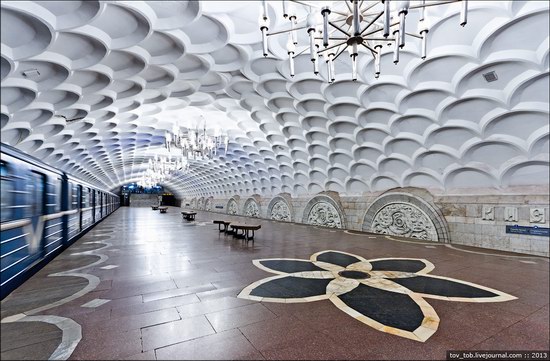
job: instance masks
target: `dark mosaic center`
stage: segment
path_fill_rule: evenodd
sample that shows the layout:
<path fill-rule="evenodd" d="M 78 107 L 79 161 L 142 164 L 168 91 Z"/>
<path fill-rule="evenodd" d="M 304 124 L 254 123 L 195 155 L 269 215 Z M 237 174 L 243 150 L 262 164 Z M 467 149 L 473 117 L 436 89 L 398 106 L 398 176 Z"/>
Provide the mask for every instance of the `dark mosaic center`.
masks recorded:
<path fill-rule="evenodd" d="M 359 271 L 355 271 L 345 270 L 344 271 L 340 271 L 338 274 L 343 277 L 353 279 L 365 279 L 370 278 L 370 275 L 367 273 Z"/>

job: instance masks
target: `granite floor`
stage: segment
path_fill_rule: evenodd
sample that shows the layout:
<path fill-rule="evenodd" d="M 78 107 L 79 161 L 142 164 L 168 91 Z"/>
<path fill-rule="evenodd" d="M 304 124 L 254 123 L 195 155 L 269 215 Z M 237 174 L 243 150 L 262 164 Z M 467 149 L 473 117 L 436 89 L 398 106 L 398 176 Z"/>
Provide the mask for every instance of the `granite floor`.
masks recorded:
<path fill-rule="evenodd" d="M 1 359 L 47 359 L 51 357 L 79 359 L 446 359 L 446 350 L 549 350 L 549 263 L 547 258 L 527 257 L 475 248 L 449 247 L 384 236 L 267 221 L 198 211 L 195 223 L 183 220 L 177 208 L 170 207 L 165 215 L 147 208 L 120 208 L 1 302 Z M 422 342 L 389 332 L 344 312 L 330 300 L 322 297 L 311 302 L 245 298 L 241 293 L 254 283 L 275 275 L 256 265 L 263 259 L 288 259 L 309 260 L 312 255 L 328 250 L 340 251 L 369 260 L 397 258 L 422 259 L 434 266 L 430 274 L 486 287 L 513 296 L 503 302 L 472 302 L 445 297 L 413 296 L 427 301 L 439 319 L 437 330 Z M 262 224 L 254 242 L 247 242 L 219 233 L 213 219 Z M 340 271 L 345 276 L 374 279 L 371 269 Z M 411 288 L 414 282 L 399 281 Z"/>

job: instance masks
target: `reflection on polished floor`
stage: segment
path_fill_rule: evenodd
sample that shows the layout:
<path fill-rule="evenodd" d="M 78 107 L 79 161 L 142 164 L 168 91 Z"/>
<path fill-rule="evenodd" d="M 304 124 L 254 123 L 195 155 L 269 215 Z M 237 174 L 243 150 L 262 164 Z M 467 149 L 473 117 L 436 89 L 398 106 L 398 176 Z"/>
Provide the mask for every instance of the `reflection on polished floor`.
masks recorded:
<path fill-rule="evenodd" d="M 382 236 L 261 220 L 254 244 L 220 233 L 212 219 L 224 219 L 245 222 L 244 218 L 199 211 L 194 222 L 182 220 L 179 209 L 170 207 L 165 215 L 147 208 L 121 208 L 88 233 L 9 296 L 1 302 L 1 359 L 47 359 L 52 355 L 74 359 L 445 359 L 447 350 L 549 350 L 549 263 L 547 258 L 527 257 L 472 248 L 456 248 Z"/>

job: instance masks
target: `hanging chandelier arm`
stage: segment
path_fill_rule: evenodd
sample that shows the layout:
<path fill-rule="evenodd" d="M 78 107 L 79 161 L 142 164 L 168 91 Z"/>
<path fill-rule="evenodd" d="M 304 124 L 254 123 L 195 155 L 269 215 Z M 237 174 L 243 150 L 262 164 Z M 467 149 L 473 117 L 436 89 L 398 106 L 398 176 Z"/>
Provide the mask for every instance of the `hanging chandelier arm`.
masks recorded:
<path fill-rule="evenodd" d="M 446 0 L 448 1 L 443 1 L 435 3 L 431 3 L 415 5 L 409 7 L 409 10 L 413 9 L 429 7 L 434 6 L 441 5 L 458 2 L 462 1 L 464 0 Z"/>
<path fill-rule="evenodd" d="M 407 32 L 404 34 L 420 39 L 424 38 L 423 37 L 416 34 L 411 33 Z"/>
<path fill-rule="evenodd" d="M 366 12 L 377 5 L 378 5 L 378 2 L 376 2 L 371 5 L 367 7 L 363 10 L 361 10 L 361 14 L 364 15 L 365 15 Z M 361 6 L 363 2 L 362 0 L 360 6 Z"/>
<path fill-rule="evenodd" d="M 346 44 L 346 46 L 335 56 L 333 60 L 335 60 L 350 46 Z"/>
<path fill-rule="evenodd" d="M 361 43 L 361 45 L 362 45 L 369 50 L 370 50 L 373 56 L 374 58 L 376 53 L 377 55 L 377 51 L 373 49 L 369 46 L 364 43 Z"/>
<path fill-rule="evenodd" d="M 345 2 L 345 3 L 351 13 L 353 11 L 347 0 Z"/>
<path fill-rule="evenodd" d="M 309 49 L 309 45 L 308 47 L 306 47 L 301 51 L 295 54 L 294 57 L 296 57 L 303 54 L 305 51 Z"/>
<path fill-rule="evenodd" d="M 326 51 L 331 49 L 342 45 L 347 43 L 347 41 L 343 41 L 343 42 L 333 45 L 322 50 L 318 51 L 318 55 L 319 54 Z"/>
<path fill-rule="evenodd" d="M 361 34 L 364 36 L 366 36 L 374 34 L 378 32 L 380 32 L 384 30 L 382 29 L 377 29 L 379 30 L 375 30 L 365 34 Z M 399 24 L 399 22 L 396 22 L 389 25 L 391 26 L 389 27 L 394 26 Z"/>
<path fill-rule="evenodd" d="M 337 37 L 331 37 L 328 39 L 332 40 L 347 41 L 348 39 L 349 38 Z M 322 39 L 324 38 L 320 37 L 315 37 L 315 39 L 323 40 Z"/>
<path fill-rule="evenodd" d="M 331 11 L 331 13 L 333 13 L 346 17 L 349 15 L 332 9 L 330 9 Z"/>
<path fill-rule="evenodd" d="M 365 28 L 360 32 L 360 36 L 361 35 L 368 29 L 382 16 L 384 12 L 380 12 L 371 22 L 367 24 Z"/>
<path fill-rule="evenodd" d="M 341 28 L 337 25 L 330 21 L 329 20 L 329 24 L 336 29 L 343 33 L 349 37 L 351 37 L 351 34 L 350 34 Z"/>
<path fill-rule="evenodd" d="M 292 29 L 281 30 L 279 31 L 268 33 L 267 36 L 276 35 L 284 33 L 287 33 L 292 31 L 299 30 L 307 28 L 307 26 L 301 26 L 303 27 L 299 27 Z"/>

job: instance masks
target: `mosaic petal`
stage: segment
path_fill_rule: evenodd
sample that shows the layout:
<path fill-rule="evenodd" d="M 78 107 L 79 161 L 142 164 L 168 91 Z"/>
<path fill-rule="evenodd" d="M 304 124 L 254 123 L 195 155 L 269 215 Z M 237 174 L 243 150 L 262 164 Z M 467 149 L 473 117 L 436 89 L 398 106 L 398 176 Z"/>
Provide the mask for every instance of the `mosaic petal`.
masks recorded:
<path fill-rule="evenodd" d="M 250 299 L 260 301 L 289 303 L 292 302 L 309 302 L 328 298 L 326 291 L 328 285 L 333 279 L 304 278 L 284 275 L 278 275 L 255 282 L 244 289 L 238 296 L 240 298 Z"/>
<path fill-rule="evenodd" d="M 434 265 L 430 262 L 426 260 L 422 259 L 396 258 L 380 258 L 382 259 L 369 260 L 372 266 L 372 271 L 391 271 L 410 272 L 415 273 L 424 274 L 428 273 L 434 269 Z"/>
<path fill-rule="evenodd" d="M 437 329 L 439 322 L 439 318 L 431 306 L 419 296 L 414 294 L 407 294 L 394 292 L 363 284 L 359 284 L 356 288 L 347 293 L 338 296 L 334 295 L 329 298 L 338 308 L 360 321 L 380 331 L 423 342 L 429 338 Z"/>
<path fill-rule="evenodd" d="M 323 262 L 345 267 L 349 266 L 351 264 L 359 262 L 367 262 L 367 260 L 359 256 L 344 252 L 338 251 L 330 250 L 316 253 L 311 256 L 310 260 L 314 262 Z"/>
<path fill-rule="evenodd" d="M 391 280 L 424 297 L 453 301 L 474 302 L 498 302 L 516 299 L 515 297 L 497 290 L 472 283 L 449 278 L 429 275 L 423 275 L 406 278 L 396 278 Z"/>
<path fill-rule="evenodd" d="M 271 273 L 284 274 L 302 272 L 324 271 L 324 269 L 317 266 L 310 261 L 306 260 L 296 259 L 262 259 L 258 260 L 254 260 L 253 263 L 255 265 L 259 268 Z"/>

